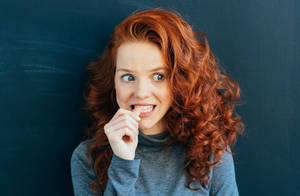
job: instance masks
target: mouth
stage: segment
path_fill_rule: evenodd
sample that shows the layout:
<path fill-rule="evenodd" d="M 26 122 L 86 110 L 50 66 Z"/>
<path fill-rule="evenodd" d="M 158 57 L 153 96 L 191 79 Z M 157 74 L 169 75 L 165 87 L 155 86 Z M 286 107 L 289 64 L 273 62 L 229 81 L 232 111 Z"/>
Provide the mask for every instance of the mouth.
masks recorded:
<path fill-rule="evenodd" d="M 147 113 L 151 112 L 155 109 L 156 105 L 142 105 L 144 106 L 140 105 L 130 105 L 130 107 L 131 111 L 138 107 L 139 108 L 141 109 L 141 113 Z"/>

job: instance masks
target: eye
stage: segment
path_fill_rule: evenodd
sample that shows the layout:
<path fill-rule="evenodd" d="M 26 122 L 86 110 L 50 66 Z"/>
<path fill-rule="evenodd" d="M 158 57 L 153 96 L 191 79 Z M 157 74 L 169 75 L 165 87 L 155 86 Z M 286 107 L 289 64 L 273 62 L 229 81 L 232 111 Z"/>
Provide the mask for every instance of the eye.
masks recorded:
<path fill-rule="evenodd" d="M 155 80 L 163 80 L 164 79 L 164 75 L 159 73 L 155 73 L 154 76 Z"/>
<path fill-rule="evenodd" d="M 128 82 L 131 81 L 135 80 L 134 79 L 134 77 L 132 75 L 128 74 L 121 76 L 122 79 Z"/>

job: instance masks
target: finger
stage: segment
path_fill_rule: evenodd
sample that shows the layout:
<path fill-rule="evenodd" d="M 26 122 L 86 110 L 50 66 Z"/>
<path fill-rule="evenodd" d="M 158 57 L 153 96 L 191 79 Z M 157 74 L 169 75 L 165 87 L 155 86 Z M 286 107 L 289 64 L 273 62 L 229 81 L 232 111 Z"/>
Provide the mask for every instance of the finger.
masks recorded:
<path fill-rule="evenodd" d="M 136 107 L 131 111 L 138 117 L 139 117 L 140 120 L 139 114 L 140 116 L 141 111 L 141 108 L 140 107 Z"/>
<path fill-rule="evenodd" d="M 116 124 L 112 124 L 109 129 L 113 131 L 109 131 L 112 132 L 114 132 L 118 130 L 123 128 L 127 128 L 131 130 L 134 134 L 134 135 L 138 135 L 139 133 L 138 128 L 137 128 L 133 125 L 130 123 L 114 123 Z"/>
<path fill-rule="evenodd" d="M 121 111 L 124 109 L 120 108 L 118 110 L 114 115 L 110 121 L 112 121 L 119 117 L 120 115 L 120 114 L 124 113 Z"/>
<path fill-rule="evenodd" d="M 112 119 L 115 119 L 121 116 L 128 115 L 129 115 L 137 121 L 140 121 L 141 119 L 139 116 L 132 112 L 132 111 L 121 108 L 120 108 Z"/>
<path fill-rule="evenodd" d="M 107 138 L 111 141 L 119 141 L 119 138 L 123 139 L 124 136 L 126 136 L 128 137 L 128 141 L 131 141 L 133 138 L 137 138 L 137 134 L 135 134 L 139 132 L 135 131 L 134 131 L 130 128 L 126 126 L 123 126 L 125 127 L 121 127 L 116 129 L 111 129 L 108 131 L 106 133 Z"/>
<path fill-rule="evenodd" d="M 136 137 L 134 133 L 131 133 L 133 132 L 129 129 L 127 128 L 123 128 L 119 130 L 118 133 L 121 137 L 121 139 L 122 139 L 126 142 L 133 142 Z"/>
<path fill-rule="evenodd" d="M 138 129 L 138 122 L 133 118 L 129 115 L 123 115 L 111 122 L 111 124 L 115 125 L 116 124 L 125 124 L 123 123 L 128 124 L 126 123 L 131 124 L 137 129 Z"/>

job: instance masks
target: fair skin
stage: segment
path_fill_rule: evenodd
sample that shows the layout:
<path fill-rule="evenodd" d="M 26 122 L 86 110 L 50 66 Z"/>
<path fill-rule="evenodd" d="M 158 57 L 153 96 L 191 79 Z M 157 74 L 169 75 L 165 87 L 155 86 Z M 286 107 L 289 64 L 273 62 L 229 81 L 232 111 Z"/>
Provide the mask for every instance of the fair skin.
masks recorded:
<path fill-rule="evenodd" d="M 164 117 L 171 105 L 171 94 L 168 85 L 167 72 L 161 51 L 156 45 L 150 42 L 142 41 L 127 41 L 118 48 L 116 60 L 115 86 L 117 102 L 120 108 L 108 124 L 105 125 L 104 129 L 114 153 L 118 156 L 125 159 L 132 160 L 134 159 L 135 151 L 138 141 L 137 135 L 139 130 L 148 135 L 158 134 L 166 130 L 166 127 L 164 121 Z"/>

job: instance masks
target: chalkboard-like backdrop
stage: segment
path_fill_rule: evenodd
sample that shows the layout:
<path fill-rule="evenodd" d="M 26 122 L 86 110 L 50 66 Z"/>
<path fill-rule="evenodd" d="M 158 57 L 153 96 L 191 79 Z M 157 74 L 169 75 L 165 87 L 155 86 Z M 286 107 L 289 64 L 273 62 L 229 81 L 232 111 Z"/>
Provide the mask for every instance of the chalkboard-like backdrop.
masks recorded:
<path fill-rule="evenodd" d="M 298 101 L 300 97 L 300 44 L 299 37 L 300 5 L 298 0 L 258 0 L 248 1 L 226 0 L 195 1 L 189 0 L 182 1 L 166 0 L 156 1 L 144 0 L 112 1 L 88 0 L 83 1 L 73 0 L 29 1 L 1 0 L 0 5 L 0 121 L 1 128 L 0 147 L 1 156 L 0 167 L 0 195 L 65 195 L 73 195 L 69 164 L 71 154 L 78 142 L 86 122 L 86 115 L 80 108 L 83 101 L 82 94 L 87 76 L 86 64 L 100 55 L 115 25 L 134 11 L 157 7 L 169 7 L 178 11 L 196 30 L 204 32 L 208 37 L 212 50 L 228 73 L 240 83 L 243 105 L 237 109 L 245 121 L 247 134 L 240 138 L 234 149 L 237 180 L 241 196 L 266 195 L 279 196 L 286 195 L 291 196 L 300 195 L 299 145 L 300 137 L 299 115 L 300 107 Z"/>

